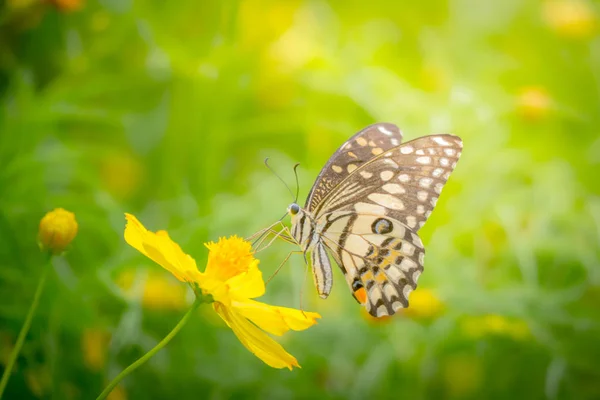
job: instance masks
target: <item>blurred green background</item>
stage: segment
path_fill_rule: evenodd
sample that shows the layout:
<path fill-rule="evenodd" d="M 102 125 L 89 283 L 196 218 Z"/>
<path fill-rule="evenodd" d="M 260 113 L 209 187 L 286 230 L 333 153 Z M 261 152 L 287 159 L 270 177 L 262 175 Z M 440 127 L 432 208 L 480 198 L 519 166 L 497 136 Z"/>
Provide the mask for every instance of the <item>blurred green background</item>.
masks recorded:
<path fill-rule="evenodd" d="M 425 269 L 407 312 L 381 321 L 369 318 L 354 301 L 337 269 L 333 293 L 327 301 L 318 299 L 309 276 L 305 283 L 302 257 L 296 257 L 275 277 L 262 300 L 272 304 L 300 307 L 323 314 L 318 325 L 304 332 L 286 334 L 280 341 L 303 367 L 293 371 L 271 369 L 247 351 L 208 306 L 204 308 L 163 351 L 125 380 L 110 399 L 444 398 L 461 399 L 600 399 L 600 47 L 598 2 L 570 0 L 481 2 L 476 0 L 394 1 L 248 0 L 242 1 L 4 0 L 0 12 L 0 362 L 3 370 L 33 296 L 43 261 L 35 240 L 40 217 L 57 206 L 75 212 L 80 230 L 67 255 L 58 258 L 4 398 L 94 399 L 110 379 L 161 339 L 175 325 L 193 299 L 186 287 L 123 242 L 124 212 L 134 213 L 150 230 L 165 229 L 203 268 L 207 253 L 202 243 L 226 235 L 248 236 L 278 219 L 292 199 L 286 189 L 263 165 L 264 157 L 293 186 L 292 165 L 298 161 L 302 200 L 327 159 L 344 140 L 369 123 L 387 121 L 400 125 L 407 140 L 432 133 L 451 132 L 464 138 L 464 153 L 427 225 L 420 231 L 427 249 Z M 266 278 L 293 247 L 281 241 L 259 255 Z"/>

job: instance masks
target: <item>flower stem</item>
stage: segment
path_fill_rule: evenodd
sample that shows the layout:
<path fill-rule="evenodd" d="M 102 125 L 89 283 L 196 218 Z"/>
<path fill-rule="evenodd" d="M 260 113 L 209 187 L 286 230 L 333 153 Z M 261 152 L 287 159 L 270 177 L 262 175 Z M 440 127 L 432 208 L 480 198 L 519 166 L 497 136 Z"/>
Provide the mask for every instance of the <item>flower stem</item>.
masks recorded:
<path fill-rule="evenodd" d="M 33 317 L 38 306 L 41 295 L 46 282 L 48 273 L 51 268 L 50 264 L 51 254 L 48 253 L 36 290 L 34 297 L 20 332 L 18 336 L 17 341 L 9 357 L 9 359 L 0 382 L 0 397 L 1 399 L 6 387 L 16 360 L 19 354 L 31 325 Z"/>
<path fill-rule="evenodd" d="M 140 358 L 125 369 L 110 382 L 109 384 L 97 398 L 97 400 L 105 399 L 121 380 L 147 361 L 166 345 L 170 342 L 170 341 L 181 329 L 186 323 L 193 313 L 204 300 L 201 296 L 197 296 L 192 306 L 168 335 L 163 339 L 153 348 Z"/>

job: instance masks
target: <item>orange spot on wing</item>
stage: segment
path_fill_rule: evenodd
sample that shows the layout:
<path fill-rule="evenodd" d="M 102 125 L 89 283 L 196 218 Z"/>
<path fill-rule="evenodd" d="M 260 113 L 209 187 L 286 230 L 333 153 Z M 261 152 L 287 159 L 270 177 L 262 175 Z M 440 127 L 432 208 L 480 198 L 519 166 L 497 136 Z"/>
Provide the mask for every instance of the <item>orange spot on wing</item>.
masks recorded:
<path fill-rule="evenodd" d="M 361 288 L 354 292 L 354 294 L 356 298 L 361 304 L 365 304 L 367 299 L 366 290 L 363 288 Z"/>

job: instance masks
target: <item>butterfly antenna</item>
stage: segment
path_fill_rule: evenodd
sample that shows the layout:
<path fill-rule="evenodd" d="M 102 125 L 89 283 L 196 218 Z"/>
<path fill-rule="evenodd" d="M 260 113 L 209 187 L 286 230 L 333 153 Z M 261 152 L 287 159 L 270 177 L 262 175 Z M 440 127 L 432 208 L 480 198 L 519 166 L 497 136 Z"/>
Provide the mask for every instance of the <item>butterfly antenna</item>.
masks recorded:
<path fill-rule="evenodd" d="M 294 203 L 297 203 L 299 194 L 299 180 L 298 176 L 297 169 L 300 164 L 301 163 L 296 163 L 293 168 L 295 176 L 296 184 L 296 193 Z"/>
<path fill-rule="evenodd" d="M 269 158 L 267 157 L 264 162 L 267 168 L 283 183 L 293 198 L 294 194 L 290 188 L 284 180 L 272 169 L 268 163 Z"/>

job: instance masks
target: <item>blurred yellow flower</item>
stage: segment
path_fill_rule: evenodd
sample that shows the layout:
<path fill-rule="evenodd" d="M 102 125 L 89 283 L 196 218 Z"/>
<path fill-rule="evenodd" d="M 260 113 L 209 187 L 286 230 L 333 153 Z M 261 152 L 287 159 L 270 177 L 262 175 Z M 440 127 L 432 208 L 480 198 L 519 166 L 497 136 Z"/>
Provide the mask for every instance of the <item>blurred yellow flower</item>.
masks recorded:
<path fill-rule="evenodd" d="M 105 188 L 114 196 L 120 199 L 126 199 L 132 196 L 138 189 L 143 177 L 143 166 L 137 159 L 125 153 L 114 153 L 103 158 L 100 168 L 100 176 Z M 105 14 L 99 14 L 99 18 Z"/>
<path fill-rule="evenodd" d="M 186 288 L 178 283 L 169 276 L 152 271 L 148 271 L 147 277 L 145 278 L 141 301 L 144 308 L 154 310 L 181 310 L 187 307 L 188 303 L 186 299 Z M 118 275 L 115 282 L 130 298 L 134 295 L 131 290 L 136 276 L 136 271 L 130 269 L 124 271 Z"/>
<path fill-rule="evenodd" d="M 432 289 L 422 288 L 412 292 L 409 301 L 409 307 L 403 310 L 402 313 L 407 316 L 415 318 L 430 319 L 438 316 L 444 311 L 444 305 Z"/>
<path fill-rule="evenodd" d="M 522 88 L 517 98 L 516 104 L 518 113 L 523 119 L 531 121 L 538 121 L 548 116 L 551 111 L 552 101 L 546 89 L 542 87 L 532 86 Z"/>
<path fill-rule="evenodd" d="M 598 24 L 598 18 L 592 7 L 587 1 L 581 0 L 551 0 L 544 3 L 542 15 L 546 23 L 561 36 L 573 38 L 586 38 L 591 36 L 596 32 Z"/>
<path fill-rule="evenodd" d="M 214 309 L 233 331 L 244 346 L 271 367 L 292 369 L 293 366 L 299 367 L 298 361 L 263 331 L 276 335 L 281 335 L 289 330 L 304 330 L 315 324 L 319 314 L 282 307 L 271 306 L 251 299 L 261 296 L 265 293 L 265 287 L 261 272 L 258 268 L 259 261 L 254 258 L 250 243 L 234 236 L 226 239 L 222 238 L 216 243 L 211 242 L 205 245 L 209 250 L 208 262 L 205 272 L 198 271 L 194 260 L 182 251 L 180 247 L 170 239 L 166 232 L 162 231 L 155 233 L 149 231 L 132 215 L 126 213 L 127 223 L 124 237 L 128 243 L 169 271 L 179 279 L 198 287 L 204 296 L 212 296 Z"/>
<path fill-rule="evenodd" d="M 51 252 L 57 254 L 63 252 L 75 237 L 78 230 L 78 225 L 74 214 L 61 208 L 56 209 L 47 213 L 42 219 L 39 224 L 38 241 L 42 250 Z"/>
<path fill-rule="evenodd" d="M 122 385 L 117 385 L 107 397 L 107 400 L 127 400 L 127 397 L 126 392 Z"/>
<path fill-rule="evenodd" d="M 432 289 L 423 288 L 412 292 L 409 301 L 409 307 L 398 311 L 397 315 L 403 315 L 411 318 L 420 319 L 431 319 L 440 315 L 444 309 L 444 305 Z M 362 316 L 369 322 L 375 324 L 384 324 L 390 322 L 393 316 L 378 317 L 378 318 L 371 316 L 363 306 L 361 312 Z"/>
<path fill-rule="evenodd" d="M 36 397 L 41 398 L 48 393 L 50 388 L 52 385 L 52 380 L 50 372 L 46 367 L 42 366 L 35 367 L 26 369 L 23 374 L 28 387 L 30 390 Z"/>
<path fill-rule="evenodd" d="M 92 371 L 97 372 L 102 370 L 105 364 L 108 344 L 110 340 L 110 335 L 107 331 L 97 328 L 91 329 L 85 329 L 81 338 L 81 346 L 84 364 L 88 368 Z"/>
<path fill-rule="evenodd" d="M 83 0 L 47 0 L 50 4 L 54 5 L 59 11 L 66 12 L 70 12 L 75 11 L 81 8 L 83 4 Z"/>
<path fill-rule="evenodd" d="M 466 335 L 473 338 L 481 338 L 488 335 L 507 336 L 517 340 L 525 339 L 529 336 L 530 332 L 528 324 L 525 321 L 517 319 L 509 319 L 503 316 L 495 314 L 489 314 L 484 316 L 468 317 L 462 321 L 462 328 Z"/>

